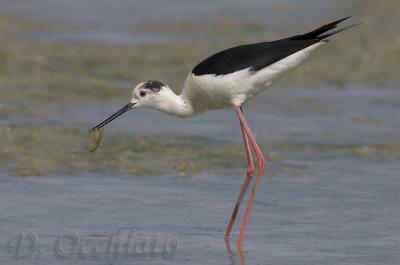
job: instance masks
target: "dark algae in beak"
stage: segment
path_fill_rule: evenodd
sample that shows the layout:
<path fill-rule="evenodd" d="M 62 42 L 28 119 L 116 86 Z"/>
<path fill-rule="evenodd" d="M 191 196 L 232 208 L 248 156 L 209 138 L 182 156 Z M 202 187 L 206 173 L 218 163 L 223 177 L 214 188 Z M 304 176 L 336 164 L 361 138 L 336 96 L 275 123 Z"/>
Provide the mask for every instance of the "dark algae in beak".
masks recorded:
<path fill-rule="evenodd" d="M 104 128 L 97 128 L 89 133 L 90 137 L 90 142 L 88 147 L 88 151 L 94 153 L 98 148 L 100 144 L 102 137 Z"/>
<path fill-rule="evenodd" d="M 134 103 L 128 103 L 115 113 L 102 122 L 97 125 L 91 129 L 90 128 L 89 133 L 91 141 L 89 145 L 88 150 L 90 152 L 95 152 L 97 149 L 100 143 L 102 136 L 104 128 L 106 125 L 124 113 L 130 110 L 136 104 Z"/>

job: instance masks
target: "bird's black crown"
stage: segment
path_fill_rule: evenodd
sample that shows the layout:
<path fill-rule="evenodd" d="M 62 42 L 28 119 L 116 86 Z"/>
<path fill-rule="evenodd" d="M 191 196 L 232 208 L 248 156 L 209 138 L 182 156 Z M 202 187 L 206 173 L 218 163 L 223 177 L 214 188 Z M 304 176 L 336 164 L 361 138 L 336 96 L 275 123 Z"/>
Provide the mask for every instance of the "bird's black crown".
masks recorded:
<path fill-rule="evenodd" d="M 150 90 L 154 92 L 157 92 L 161 90 L 161 88 L 165 86 L 164 84 L 158 81 L 146 81 L 143 83 L 143 87 Z"/>

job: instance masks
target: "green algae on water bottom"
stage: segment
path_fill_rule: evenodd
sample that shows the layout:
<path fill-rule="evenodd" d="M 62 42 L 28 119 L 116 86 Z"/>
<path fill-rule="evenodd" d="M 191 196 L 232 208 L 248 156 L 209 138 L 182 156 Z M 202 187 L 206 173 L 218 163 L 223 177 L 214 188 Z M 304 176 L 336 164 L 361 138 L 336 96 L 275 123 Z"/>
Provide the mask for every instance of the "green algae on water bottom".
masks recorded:
<path fill-rule="evenodd" d="M 245 152 L 242 143 L 217 140 L 194 136 L 158 136 L 128 133 L 113 133 L 104 138 L 105 146 L 94 155 L 90 155 L 85 148 L 87 140 L 87 130 L 82 128 L 64 128 L 53 126 L 32 127 L 26 126 L 8 126 L 0 128 L 1 137 L 0 167 L 21 176 L 40 175 L 62 172 L 75 174 L 81 172 L 99 171 L 104 172 L 119 172 L 137 175 L 149 175 L 175 173 L 182 175 L 189 175 L 204 171 L 234 171 L 239 174 L 245 170 L 246 166 Z M 267 150 L 266 154 L 267 162 L 278 166 L 271 174 L 280 173 L 292 175 L 305 175 L 311 171 L 306 165 L 308 159 L 339 156 L 344 156 L 356 159 L 375 159 L 400 160 L 400 142 L 395 142 L 382 144 L 368 145 L 314 146 L 294 144 L 283 142 L 259 142 L 263 150 Z M 305 160 L 303 165 L 291 165 L 290 159 Z"/>
<path fill-rule="evenodd" d="M 55 126 L 32 127 L 18 126 L 0 127 L 0 131 L 3 136 L 1 145 L 0 164 L 3 168 L 22 176 L 31 175 L 45 175 L 58 172 L 77 173 L 87 171 L 120 172 L 137 175 L 151 175 L 165 173 L 175 173 L 190 174 L 207 170 L 217 170 L 241 165 L 245 162 L 241 144 L 221 142 L 199 137 L 155 136 L 136 134 L 113 134 L 104 139 L 107 143 L 102 149 L 97 151 L 95 155 L 90 155 L 86 149 L 87 133 L 85 129 L 55 127 Z"/>

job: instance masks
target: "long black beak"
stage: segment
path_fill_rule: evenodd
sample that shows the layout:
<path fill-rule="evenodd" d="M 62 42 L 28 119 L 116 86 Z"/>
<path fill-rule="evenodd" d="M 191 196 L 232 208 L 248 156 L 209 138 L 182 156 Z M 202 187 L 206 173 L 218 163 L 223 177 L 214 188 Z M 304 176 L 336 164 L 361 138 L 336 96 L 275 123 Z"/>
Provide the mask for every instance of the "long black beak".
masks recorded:
<path fill-rule="evenodd" d="M 128 103 L 115 113 L 108 118 L 91 129 L 90 128 L 89 133 L 91 133 L 97 129 L 99 129 L 103 127 L 109 123 L 113 120 L 129 110 L 136 104 L 134 103 Z"/>

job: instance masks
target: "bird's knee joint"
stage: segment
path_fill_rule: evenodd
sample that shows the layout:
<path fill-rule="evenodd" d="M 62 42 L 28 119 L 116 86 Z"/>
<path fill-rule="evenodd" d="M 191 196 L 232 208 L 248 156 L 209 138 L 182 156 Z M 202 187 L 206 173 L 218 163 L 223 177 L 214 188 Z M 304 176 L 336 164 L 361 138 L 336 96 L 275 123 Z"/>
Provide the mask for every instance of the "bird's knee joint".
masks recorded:
<path fill-rule="evenodd" d="M 255 173 L 255 169 L 253 165 L 252 167 L 248 168 L 247 172 L 247 176 L 251 178 L 254 174 Z"/>
<path fill-rule="evenodd" d="M 259 167 L 260 169 L 264 169 L 266 164 L 266 161 L 264 157 L 262 155 L 259 160 Z"/>

